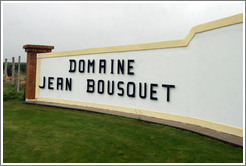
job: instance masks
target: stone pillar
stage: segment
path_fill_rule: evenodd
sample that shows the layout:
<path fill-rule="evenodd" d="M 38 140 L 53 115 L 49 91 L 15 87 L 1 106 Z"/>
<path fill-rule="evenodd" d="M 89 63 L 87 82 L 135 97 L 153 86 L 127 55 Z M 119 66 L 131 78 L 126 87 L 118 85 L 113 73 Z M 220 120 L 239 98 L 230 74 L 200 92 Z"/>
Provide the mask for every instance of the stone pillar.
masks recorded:
<path fill-rule="evenodd" d="M 36 45 L 24 45 L 23 47 L 27 53 L 27 57 L 26 72 L 26 82 L 25 95 L 25 99 L 35 99 L 35 93 L 36 75 L 36 67 L 37 53 L 44 53 L 51 52 L 54 47 L 54 46 Z"/>
<path fill-rule="evenodd" d="M 21 56 L 19 56 L 18 59 L 18 72 L 17 77 L 18 75 L 17 80 L 17 93 L 19 93 L 20 85 L 20 62 Z"/>
<path fill-rule="evenodd" d="M 5 73 L 4 78 L 5 83 L 7 80 L 7 74 L 8 76 L 7 71 L 7 65 L 8 67 L 7 61 L 7 57 L 5 60 L 5 66 L 4 71 L 5 69 L 4 75 Z"/>
<path fill-rule="evenodd" d="M 16 58 L 12 57 L 12 76 L 11 83 L 14 84 L 15 72 L 15 59 Z"/>

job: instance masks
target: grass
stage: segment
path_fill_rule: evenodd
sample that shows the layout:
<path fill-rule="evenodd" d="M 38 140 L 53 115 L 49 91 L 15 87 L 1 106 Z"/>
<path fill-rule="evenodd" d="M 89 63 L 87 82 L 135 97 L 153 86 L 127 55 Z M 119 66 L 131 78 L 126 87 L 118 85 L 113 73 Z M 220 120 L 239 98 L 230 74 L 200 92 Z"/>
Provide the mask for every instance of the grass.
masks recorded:
<path fill-rule="evenodd" d="M 20 88 L 20 93 L 16 93 L 16 86 L 9 83 L 4 83 L 3 88 L 4 103 L 3 104 L 3 162 L 6 163 L 239 163 L 243 163 L 243 149 L 187 131 L 181 130 L 171 127 L 157 124 L 149 123 L 133 119 L 103 114 L 44 106 L 32 105 L 23 103 L 24 88 Z"/>
<path fill-rule="evenodd" d="M 6 163 L 215 163 L 232 163 L 243 162 L 243 149 L 187 131 L 181 130 L 175 128 L 162 125 L 149 123 L 133 119 L 89 112 L 58 108 L 25 104 L 23 102 L 15 100 L 11 100 L 3 103 L 3 162 Z"/>

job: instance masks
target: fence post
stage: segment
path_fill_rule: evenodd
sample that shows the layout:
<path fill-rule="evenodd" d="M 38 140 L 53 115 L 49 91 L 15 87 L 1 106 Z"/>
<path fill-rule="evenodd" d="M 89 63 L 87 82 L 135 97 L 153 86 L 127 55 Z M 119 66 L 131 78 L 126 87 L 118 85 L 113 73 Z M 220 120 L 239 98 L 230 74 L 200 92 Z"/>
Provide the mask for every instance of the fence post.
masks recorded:
<path fill-rule="evenodd" d="M 14 84 L 14 80 L 15 68 L 15 59 L 16 58 L 12 57 L 12 84 Z"/>
<path fill-rule="evenodd" d="M 54 47 L 54 46 L 36 45 L 24 45 L 23 47 L 27 53 L 27 57 L 26 74 L 26 82 L 25 97 L 26 101 L 28 99 L 35 99 L 35 94 L 36 76 L 36 69 L 37 57 L 37 53 L 44 53 L 51 52 Z"/>
<path fill-rule="evenodd" d="M 5 73 L 4 80 L 6 83 L 7 79 L 7 58 L 5 58 Z"/>
<path fill-rule="evenodd" d="M 20 61 L 21 57 L 19 55 L 18 60 L 18 74 L 17 87 L 17 93 L 19 93 L 20 81 Z"/>

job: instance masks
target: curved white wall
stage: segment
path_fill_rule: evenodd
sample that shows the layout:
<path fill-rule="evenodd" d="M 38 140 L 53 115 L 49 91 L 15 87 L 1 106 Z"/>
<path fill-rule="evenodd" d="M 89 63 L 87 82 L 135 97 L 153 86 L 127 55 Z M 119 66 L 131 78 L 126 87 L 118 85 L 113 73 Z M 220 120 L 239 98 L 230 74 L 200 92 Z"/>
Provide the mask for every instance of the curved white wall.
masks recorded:
<path fill-rule="evenodd" d="M 45 89 L 40 89 L 40 97 L 63 99 L 105 104 L 144 109 L 181 115 L 202 119 L 227 125 L 243 128 L 243 24 L 241 23 L 196 34 L 187 47 L 170 48 L 150 50 L 120 52 L 70 56 L 60 57 L 42 58 L 41 61 L 40 79 L 42 84 L 43 77 L 67 77 L 72 78 L 72 91 L 61 91 Z M 129 81 L 135 82 L 138 87 L 138 82 L 155 83 L 160 85 L 156 88 L 158 100 L 142 99 L 138 97 L 132 98 L 126 96 L 118 96 L 116 90 L 114 95 L 91 93 L 86 92 L 87 80 L 88 78 L 96 80 L 100 79 L 105 80 L 124 81 L 125 83 Z M 69 73 L 69 59 L 81 60 L 95 59 L 97 64 L 99 59 L 106 59 L 108 63 L 113 59 L 135 59 L 134 70 L 135 75 L 130 75 L 106 74 L 99 74 L 97 68 L 95 73 Z M 176 87 L 170 91 L 170 102 L 166 102 L 166 88 L 159 87 L 162 84 L 174 84 Z"/>

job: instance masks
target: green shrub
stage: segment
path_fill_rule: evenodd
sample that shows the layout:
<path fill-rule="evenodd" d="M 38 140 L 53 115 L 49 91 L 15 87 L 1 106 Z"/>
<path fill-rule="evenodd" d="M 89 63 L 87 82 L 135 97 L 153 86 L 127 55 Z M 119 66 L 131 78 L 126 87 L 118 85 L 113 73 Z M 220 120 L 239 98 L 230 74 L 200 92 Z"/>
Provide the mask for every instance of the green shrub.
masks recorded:
<path fill-rule="evenodd" d="M 21 84 L 20 86 L 20 90 L 18 94 L 17 92 L 17 88 L 16 84 L 12 84 L 8 82 L 7 82 L 3 84 L 3 101 L 14 100 L 24 100 L 24 88 Z"/>

